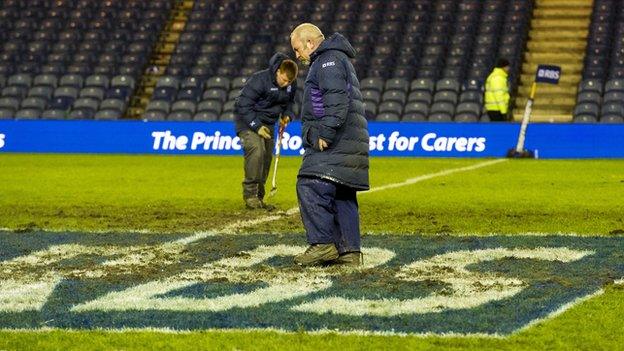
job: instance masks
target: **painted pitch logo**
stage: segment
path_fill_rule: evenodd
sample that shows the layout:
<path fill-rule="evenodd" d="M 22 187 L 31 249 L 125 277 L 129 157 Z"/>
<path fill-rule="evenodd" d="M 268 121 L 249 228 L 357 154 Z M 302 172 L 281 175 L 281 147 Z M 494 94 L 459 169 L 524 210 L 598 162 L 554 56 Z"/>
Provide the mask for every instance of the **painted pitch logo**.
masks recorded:
<path fill-rule="evenodd" d="M 171 241 L 171 236 L 103 234 L 96 235 L 35 233 L 29 234 L 0 233 L 0 306 L 0 328 L 30 328 L 49 327 L 82 329 L 101 328 L 235 329 L 328 330 L 351 332 L 509 334 L 551 314 L 563 306 L 600 290 L 601 286 L 624 276 L 620 255 L 624 248 L 624 238 L 506 237 L 431 238 L 398 236 L 366 237 L 365 264 L 357 268 L 300 268 L 292 265 L 292 256 L 304 250 L 302 235 L 199 236 Z"/>

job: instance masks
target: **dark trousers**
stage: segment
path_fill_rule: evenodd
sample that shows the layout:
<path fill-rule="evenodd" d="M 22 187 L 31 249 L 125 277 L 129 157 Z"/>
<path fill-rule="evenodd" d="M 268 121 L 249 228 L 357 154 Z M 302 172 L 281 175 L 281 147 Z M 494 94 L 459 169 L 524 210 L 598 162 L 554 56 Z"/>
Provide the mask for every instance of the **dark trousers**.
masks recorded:
<path fill-rule="evenodd" d="M 499 111 L 489 111 L 488 109 L 487 113 L 490 119 L 490 121 L 495 122 L 500 122 L 507 121 L 507 117 Z"/>
<path fill-rule="evenodd" d="M 358 204 L 355 190 L 323 179 L 299 177 L 296 188 L 301 216 L 306 232 L 309 245 L 334 243 L 340 254 L 348 252 L 360 251 L 360 234 Z"/>
<path fill-rule="evenodd" d="M 250 130 L 245 130 L 238 134 L 241 140 L 244 152 L 244 180 L 242 184 L 243 188 L 243 199 L 255 197 L 263 199 L 265 195 L 265 184 L 269 173 L 274 145 L 274 139 L 265 139 L 261 137 L 256 133 Z"/>

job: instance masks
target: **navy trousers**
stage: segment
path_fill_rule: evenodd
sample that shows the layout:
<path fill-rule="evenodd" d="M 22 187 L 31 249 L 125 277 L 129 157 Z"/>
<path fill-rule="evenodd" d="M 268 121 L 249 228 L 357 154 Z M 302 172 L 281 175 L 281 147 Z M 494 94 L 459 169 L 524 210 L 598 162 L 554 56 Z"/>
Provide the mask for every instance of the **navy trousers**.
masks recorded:
<path fill-rule="evenodd" d="M 296 186 L 300 211 L 309 245 L 334 243 L 340 254 L 348 252 L 360 251 L 360 239 L 359 216 L 356 191 L 354 189 L 319 178 L 299 177 Z"/>

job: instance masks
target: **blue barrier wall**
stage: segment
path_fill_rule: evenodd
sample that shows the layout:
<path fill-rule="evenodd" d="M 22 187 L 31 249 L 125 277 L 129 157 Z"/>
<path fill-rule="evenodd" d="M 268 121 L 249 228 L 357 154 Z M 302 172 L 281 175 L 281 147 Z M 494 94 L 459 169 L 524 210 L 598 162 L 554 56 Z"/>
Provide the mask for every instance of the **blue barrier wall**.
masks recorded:
<path fill-rule="evenodd" d="M 131 121 L 46 121 L 8 120 L 0 122 L 0 152 L 57 153 L 118 153 L 141 154 L 210 154 L 229 155 L 242 153 L 240 141 L 235 135 L 233 122 L 153 122 Z M 513 123 L 371 123 L 369 123 L 371 156 L 462 157 L 504 157 L 507 150 L 515 146 L 520 125 Z M 624 125 L 588 124 L 538 124 L 529 125 L 525 148 L 538 151 L 539 158 L 624 158 Z M 301 124 L 294 122 L 288 126 L 283 143 L 283 154 L 288 155 L 302 154 Z"/>

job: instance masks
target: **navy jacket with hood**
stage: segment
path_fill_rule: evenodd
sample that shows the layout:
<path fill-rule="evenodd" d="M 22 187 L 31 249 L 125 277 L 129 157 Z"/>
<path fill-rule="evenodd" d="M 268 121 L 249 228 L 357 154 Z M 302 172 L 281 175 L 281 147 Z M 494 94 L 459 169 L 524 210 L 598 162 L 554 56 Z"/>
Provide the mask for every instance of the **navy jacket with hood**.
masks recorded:
<path fill-rule="evenodd" d="M 283 60 L 288 59 L 286 55 L 278 52 L 269 60 L 269 68 L 255 73 L 248 79 L 235 103 L 235 116 L 236 132 L 238 133 L 244 130 L 251 130 L 256 131 L 263 125 L 267 126 L 273 134 L 274 125 L 282 114 L 294 118 L 293 108 L 296 91 L 296 80 L 290 85 L 281 89 L 276 81 L 276 72 Z"/>
<path fill-rule="evenodd" d="M 299 175 L 323 178 L 359 190 L 369 190 L 369 138 L 367 122 L 364 116 L 364 108 L 358 80 L 354 68 L 349 59 L 355 57 L 355 51 L 348 41 L 338 32 L 324 40 L 310 56 L 311 66 L 305 82 L 302 106 L 302 134 L 305 151 Z M 319 150 L 318 141 L 319 137 L 328 142 L 329 146 L 323 151 Z"/>

